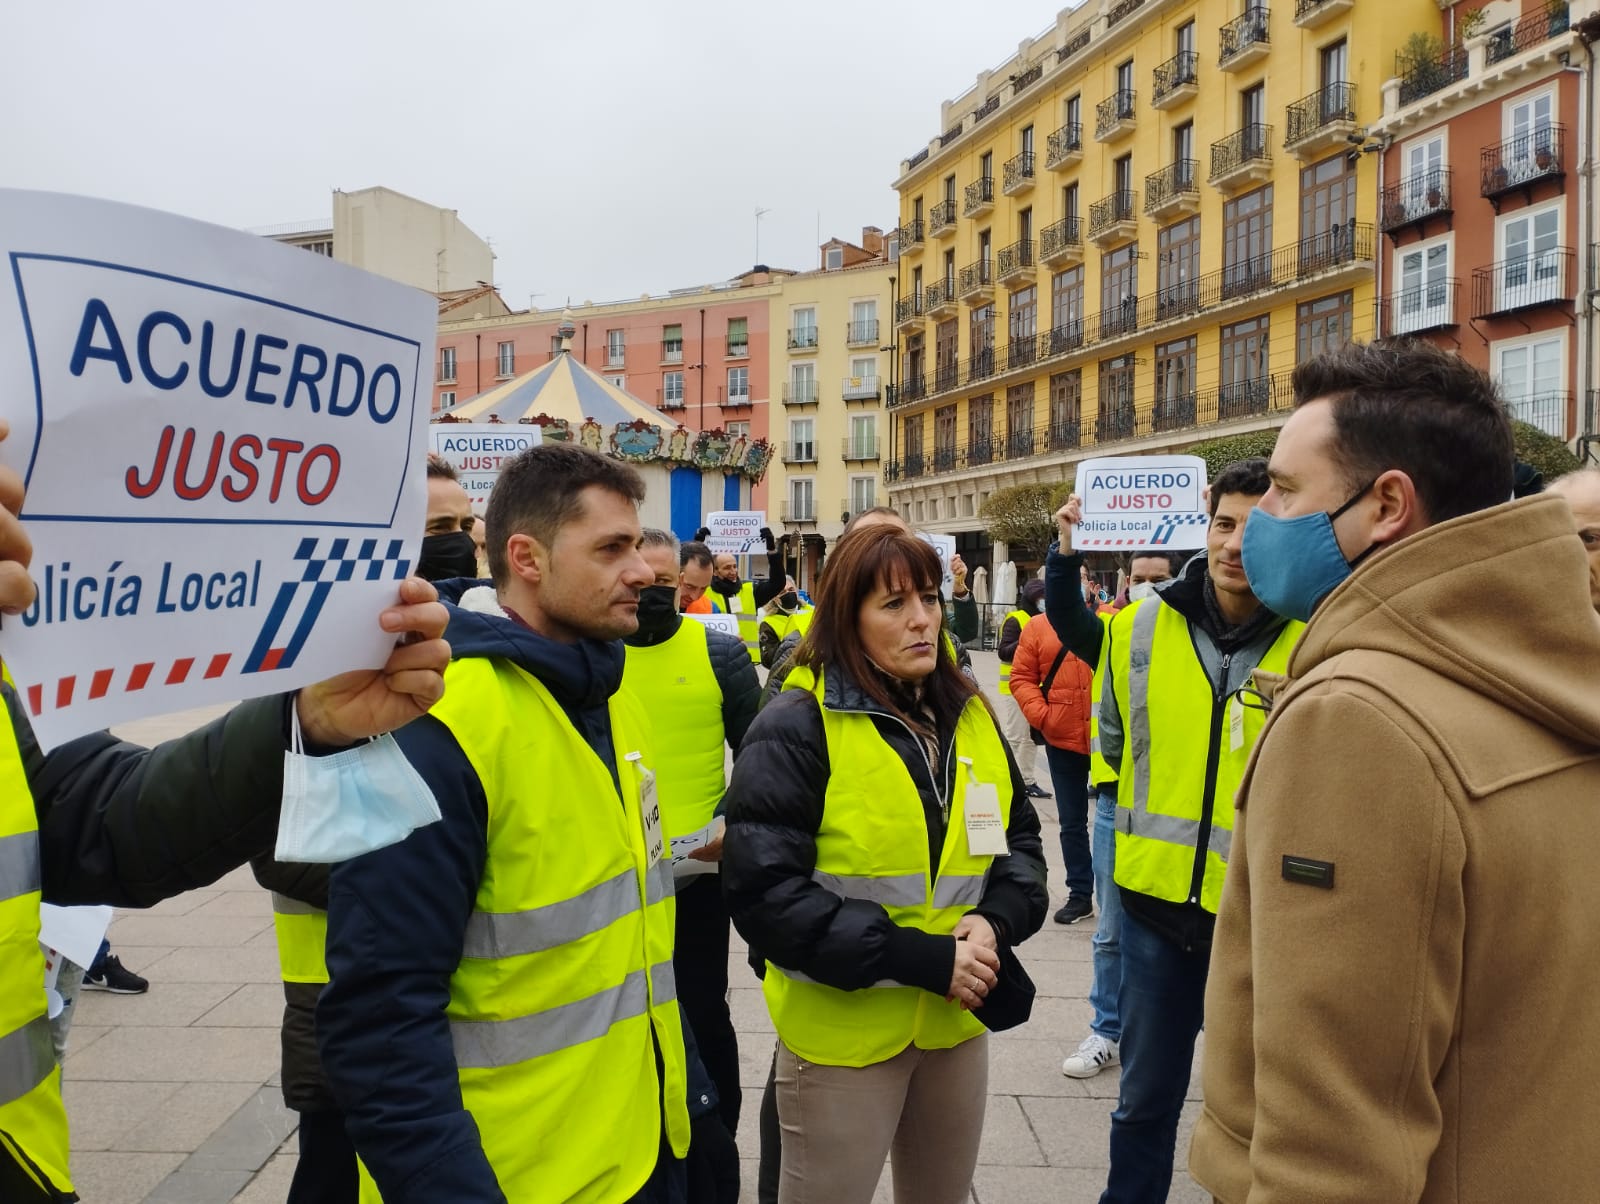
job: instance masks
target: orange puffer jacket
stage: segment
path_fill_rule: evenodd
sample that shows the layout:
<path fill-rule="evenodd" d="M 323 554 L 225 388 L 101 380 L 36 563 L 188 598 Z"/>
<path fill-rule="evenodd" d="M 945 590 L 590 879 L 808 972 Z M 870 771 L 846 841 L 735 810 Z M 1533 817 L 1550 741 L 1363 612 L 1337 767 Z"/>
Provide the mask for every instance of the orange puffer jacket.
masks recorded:
<path fill-rule="evenodd" d="M 1089 725 L 1093 668 L 1069 652 L 1051 684 L 1048 700 L 1041 691 L 1041 684 L 1062 649 L 1062 644 L 1043 614 L 1030 619 L 1023 631 L 1013 659 L 1011 681 L 1012 694 L 1030 725 L 1039 730 L 1050 746 L 1087 754 L 1089 750 Z"/>

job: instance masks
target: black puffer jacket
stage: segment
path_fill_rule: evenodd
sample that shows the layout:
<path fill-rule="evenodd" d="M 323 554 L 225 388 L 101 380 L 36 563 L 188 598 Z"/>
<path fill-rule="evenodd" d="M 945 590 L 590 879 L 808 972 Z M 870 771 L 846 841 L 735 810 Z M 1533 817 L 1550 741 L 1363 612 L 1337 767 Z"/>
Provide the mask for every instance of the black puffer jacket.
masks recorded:
<path fill-rule="evenodd" d="M 761 712 L 745 739 L 727 792 L 728 822 L 722 869 L 724 892 L 736 928 L 771 961 L 843 990 L 859 989 L 889 977 L 942 996 L 948 991 L 955 953 L 955 940 L 893 923 L 881 905 L 842 898 L 811 880 L 830 767 L 818 699 L 808 691 L 788 691 Z M 1014 762 L 1010 764 L 1009 857 L 994 859 L 984 897 L 974 911 L 990 920 L 1003 943 L 1018 944 L 1039 930 L 1049 902 L 1039 823 Z M 939 797 L 949 798 L 954 779 L 953 729 L 939 731 L 941 787 L 936 792 L 924 753 L 909 729 L 882 710 L 841 670 L 831 668 L 825 676 L 823 704 L 833 710 L 868 711 L 885 743 L 884 756 L 899 756 L 908 766 L 923 803 L 933 864 L 945 836 Z"/>
<path fill-rule="evenodd" d="M 314 1011 L 323 986 L 319 983 L 284 982 L 285 1009 L 281 1029 L 281 1089 L 286 1107 L 297 1112 L 331 1112 L 339 1110 L 322 1069 L 315 1033 Z M 326 912 L 330 866 L 277 862 L 270 853 L 251 860 L 251 869 L 258 883 L 269 890 Z"/>

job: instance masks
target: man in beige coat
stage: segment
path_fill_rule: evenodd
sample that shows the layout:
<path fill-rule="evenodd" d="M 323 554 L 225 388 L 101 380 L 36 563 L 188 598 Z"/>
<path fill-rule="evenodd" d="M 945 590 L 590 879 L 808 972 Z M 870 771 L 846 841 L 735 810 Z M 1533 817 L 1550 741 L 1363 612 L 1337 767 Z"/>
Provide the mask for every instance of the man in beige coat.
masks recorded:
<path fill-rule="evenodd" d="M 1242 557 L 1254 593 L 1275 612 L 1310 620 L 1283 681 L 1257 683 L 1272 712 L 1239 795 L 1230 867 L 1219 910 L 1206 1003 L 1205 1104 L 1190 1151 L 1191 1173 L 1224 1204 L 1575 1201 L 1600 1199 L 1600 1150 L 1594 1137 L 1600 1080 L 1600 616 L 1590 610 L 1584 550 L 1565 502 L 1545 496 L 1510 503 L 1513 463 L 1510 428 L 1490 380 L 1455 356 L 1428 347 L 1355 345 L 1304 364 L 1295 373 L 1296 408 L 1270 461 L 1273 486 L 1247 524 Z"/>

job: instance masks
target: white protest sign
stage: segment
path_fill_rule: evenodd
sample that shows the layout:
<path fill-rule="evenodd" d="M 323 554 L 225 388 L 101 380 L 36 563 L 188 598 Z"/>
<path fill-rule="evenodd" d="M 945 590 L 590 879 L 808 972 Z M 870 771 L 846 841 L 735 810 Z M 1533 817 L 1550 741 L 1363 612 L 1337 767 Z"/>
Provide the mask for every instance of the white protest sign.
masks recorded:
<path fill-rule="evenodd" d="M 96 905 L 66 907 L 43 903 L 40 907 L 40 926 L 39 939 L 41 944 L 62 954 L 75 963 L 86 968 L 93 964 L 113 916 L 113 910 L 110 906 Z"/>
<path fill-rule="evenodd" d="M 740 638 L 740 634 L 737 617 L 731 614 L 721 613 L 704 614 L 696 613 L 682 616 L 701 623 L 709 629 L 721 631 L 735 638 Z"/>
<path fill-rule="evenodd" d="M 953 536 L 917 531 L 916 536 L 931 546 L 939 553 L 943 573 L 941 588 L 947 601 L 952 597 L 954 588 L 954 578 L 951 566 L 956 553 L 956 541 Z"/>
<path fill-rule="evenodd" d="M 486 505 L 503 461 L 540 443 L 542 439 L 542 428 L 534 424 L 434 423 L 429 426 L 430 450 L 456 468 L 462 485 L 476 509 Z"/>
<path fill-rule="evenodd" d="M 707 515 L 706 524 L 710 531 L 706 544 L 713 554 L 747 555 L 753 553 L 765 553 L 766 545 L 759 531 L 767 525 L 765 513 L 761 511 L 716 511 Z"/>
<path fill-rule="evenodd" d="M 37 600 L 27 613 L 0 622 L 0 646 L 45 747 L 138 716 L 296 688 L 346 670 L 381 665 L 394 644 L 376 620 L 416 560 L 425 514 L 425 424 L 437 313 L 435 297 L 266 239 L 135 207 L 71 196 L 0 190 L 0 253 L 10 285 L 0 296 L 0 412 L 12 425 L 0 458 L 26 480 L 23 520 L 32 541 Z"/>
<path fill-rule="evenodd" d="M 1208 519 L 1204 496 L 1207 477 L 1205 462 L 1197 456 L 1162 455 L 1154 456 L 1099 458 L 1081 462 L 1076 471 L 1076 490 L 1082 503 L 1082 519 L 1073 531 L 1074 550 L 1120 550 L 1144 547 L 1187 551 L 1205 547 Z"/>

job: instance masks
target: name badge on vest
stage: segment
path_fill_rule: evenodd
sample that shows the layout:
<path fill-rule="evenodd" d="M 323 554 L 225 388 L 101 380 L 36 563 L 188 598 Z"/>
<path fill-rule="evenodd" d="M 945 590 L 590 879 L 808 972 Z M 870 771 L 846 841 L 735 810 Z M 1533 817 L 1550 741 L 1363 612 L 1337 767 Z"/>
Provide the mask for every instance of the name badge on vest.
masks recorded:
<path fill-rule="evenodd" d="M 1244 745 L 1244 707 L 1241 699 L 1236 693 L 1229 701 L 1229 743 L 1230 751 L 1236 752 L 1242 749 Z"/>
<path fill-rule="evenodd" d="M 665 840 L 654 772 L 641 764 L 641 753 L 633 752 L 626 755 L 625 759 L 632 764 L 639 780 L 639 794 L 644 838 L 649 867 L 654 868 L 662 859 L 665 849 Z"/>
<path fill-rule="evenodd" d="M 738 614 L 742 613 L 742 599 L 740 595 L 736 594 L 724 599 L 728 607 L 728 613 L 733 614 Z"/>
<path fill-rule="evenodd" d="M 964 819 L 970 856 L 1007 856 L 1009 851 L 997 788 L 993 783 L 981 782 L 977 779 L 970 758 L 959 758 L 966 768 L 968 780 L 964 801 Z"/>

